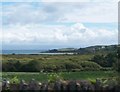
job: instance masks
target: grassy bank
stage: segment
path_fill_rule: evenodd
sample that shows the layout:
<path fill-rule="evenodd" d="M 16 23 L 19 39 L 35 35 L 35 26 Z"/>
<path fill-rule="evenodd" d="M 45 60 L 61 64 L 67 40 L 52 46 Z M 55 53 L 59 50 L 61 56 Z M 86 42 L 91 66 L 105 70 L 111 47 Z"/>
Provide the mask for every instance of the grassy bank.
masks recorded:
<path fill-rule="evenodd" d="M 93 80 L 95 80 L 97 78 L 107 78 L 116 77 L 117 74 L 113 71 L 83 71 L 79 72 L 62 72 L 57 74 L 60 75 L 63 79 L 68 80 L 80 80 L 84 79 L 85 80 L 90 80 L 88 79 Z M 22 79 L 26 81 L 29 81 L 33 78 L 38 81 L 39 81 L 43 82 L 48 80 L 48 75 L 51 73 L 47 74 L 49 73 L 34 73 L 36 72 L 32 73 L 33 72 L 30 73 L 26 72 L 28 73 L 24 72 L 3 72 L 2 74 L 2 78 L 6 78 L 6 79 L 10 80 L 15 77 L 16 77 L 20 80 L 22 80 Z"/>

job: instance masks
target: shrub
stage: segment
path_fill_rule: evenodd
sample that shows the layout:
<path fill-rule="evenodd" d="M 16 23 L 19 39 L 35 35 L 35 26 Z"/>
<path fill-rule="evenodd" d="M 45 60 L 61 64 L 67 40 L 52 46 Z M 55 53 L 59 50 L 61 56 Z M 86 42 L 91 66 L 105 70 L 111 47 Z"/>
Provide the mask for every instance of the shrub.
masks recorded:
<path fill-rule="evenodd" d="M 17 77 L 16 75 L 15 77 L 13 77 L 10 81 L 10 83 L 15 84 L 13 83 L 18 84 L 20 83 L 20 81 Z"/>
<path fill-rule="evenodd" d="M 80 63 L 80 64 L 83 68 L 85 70 L 100 70 L 101 68 L 102 67 L 98 64 L 94 62 L 87 61 L 83 61 L 81 62 Z"/>

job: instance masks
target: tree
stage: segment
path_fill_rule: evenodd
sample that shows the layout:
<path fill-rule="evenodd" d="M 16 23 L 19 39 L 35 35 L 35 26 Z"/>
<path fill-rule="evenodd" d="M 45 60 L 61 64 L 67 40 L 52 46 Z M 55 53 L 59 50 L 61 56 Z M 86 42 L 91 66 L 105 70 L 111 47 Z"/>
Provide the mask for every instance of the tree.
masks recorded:
<path fill-rule="evenodd" d="M 107 66 L 107 64 L 105 60 L 105 56 L 103 55 L 96 55 L 91 59 L 94 63 L 95 62 L 103 67 Z"/>

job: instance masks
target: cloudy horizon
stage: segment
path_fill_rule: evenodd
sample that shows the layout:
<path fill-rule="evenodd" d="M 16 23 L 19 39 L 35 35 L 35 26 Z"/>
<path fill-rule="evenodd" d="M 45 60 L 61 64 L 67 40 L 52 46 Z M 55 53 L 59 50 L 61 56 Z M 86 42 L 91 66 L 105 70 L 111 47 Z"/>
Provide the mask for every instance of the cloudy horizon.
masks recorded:
<path fill-rule="evenodd" d="M 51 2 L 3 2 L 2 5 L 2 13 L 3 31 L 0 33 L 3 33 L 3 37 L 0 37 L 0 39 L 3 39 L 2 42 L 3 49 L 42 49 L 59 48 L 74 47 L 74 48 L 91 46 L 96 45 L 104 45 L 117 44 L 118 42 L 118 26 L 117 28 L 118 17 L 117 2 L 108 2 L 110 3 L 102 2 L 76 2 L 73 3 L 69 2 L 55 2 L 57 3 Z"/>

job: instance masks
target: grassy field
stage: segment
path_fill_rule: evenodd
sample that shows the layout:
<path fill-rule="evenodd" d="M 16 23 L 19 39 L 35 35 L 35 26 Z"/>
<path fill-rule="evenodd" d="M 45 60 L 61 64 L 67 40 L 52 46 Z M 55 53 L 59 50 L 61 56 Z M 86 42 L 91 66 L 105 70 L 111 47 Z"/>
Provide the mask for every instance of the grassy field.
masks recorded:
<path fill-rule="evenodd" d="M 83 71 L 79 72 L 66 72 L 58 73 L 58 75 L 59 75 L 65 80 L 83 80 L 81 79 L 87 80 L 92 79 L 90 80 L 95 80 L 97 78 L 107 78 L 116 77 L 117 74 L 115 72 L 111 71 Z M 28 73 L 24 72 L 19 73 L 21 72 L 3 72 L 2 75 L 3 80 L 5 78 L 9 80 L 10 80 L 16 76 L 19 80 L 25 79 L 23 80 L 28 81 L 32 79 L 33 78 L 38 81 L 39 81 L 43 82 L 48 80 L 48 73 L 30 73 L 26 72 Z"/>
<path fill-rule="evenodd" d="M 75 60 L 86 61 L 92 58 L 94 55 L 88 54 L 89 55 L 85 54 L 87 55 L 2 55 L 2 58 L 4 62 L 9 60 L 10 62 L 10 60 L 14 61 L 18 60 L 22 62 L 26 62 L 32 60 L 36 60 L 45 61 L 48 62 L 46 61 L 51 62 L 59 62 L 67 60 L 72 60 L 70 59 Z"/>

